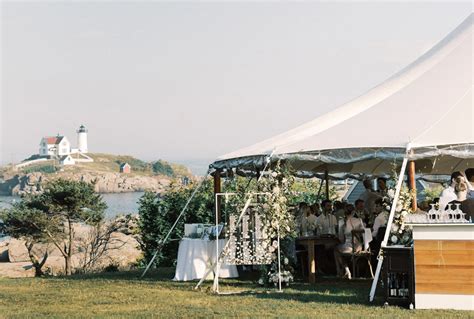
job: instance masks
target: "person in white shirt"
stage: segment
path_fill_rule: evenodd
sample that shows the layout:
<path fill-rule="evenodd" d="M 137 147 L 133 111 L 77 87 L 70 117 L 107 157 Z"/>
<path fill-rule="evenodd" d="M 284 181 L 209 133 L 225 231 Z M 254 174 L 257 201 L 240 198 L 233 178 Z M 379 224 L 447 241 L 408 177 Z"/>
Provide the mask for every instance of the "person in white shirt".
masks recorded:
<path fill-rule="evenodd" d="M 352 253 L 353 249 L 352 242 L 352 230 L 360 230 L 364 229 L 364 225 L 361 219 L 354 216 L 353 212 L 346 211 L 346 216 L 344 224 L 341 231 L 339 233 L 339 238 L 343 243 L 337 246 L 334 251 L 334 255 L 336 263 L 337 275 L 340 277 L 344 276 L 351 280 L 351 274 L 346 262 L 342 254 Z M 357 253 L 357 251 L 361 251 L 363 247 L 361 239 L 355 238 L 354 243 L 354 249 Z"/>
<path fill-rule="evenodd" d="M 365 191 L 360 195 L 359 199 L 363 200 L 365 204 L 365 208 L 369 213 L 373 213 L 375 209 L 375 202 L 378 198 L 382 198 L 383 197 L 372 189 L 372 184 L 371 180 L 367 179 L 366 178 L 363 182 L 364 188 L 365 186 Z"/>
<path fill-rule="evenodd" d="M 337 220 L 336 218 L 332 213 L 332 202 L 329 200 L 324 200 L 322 203 L 323 212 L 319 217 L 318 215 L 316 222 L 319 234 L 319 235 L 323 235 L 330 234 L 335 235 L 336 231 L 337 224 Z"/>
<path fill-rule="evenodd" d="M 378 232 L 380 228 L 381 227 L 385 227 L 387 224 L 389 213 L 385 210 L 383 208 L 383 203 L 381 199 L 380 199 L 376 201 L 375 206 L 375 214 L 377 214 L 377 216 L 375 219 L 372 234 L 373 238 L 377 238 Z"/>
<path fill-rule="evenodd" d="M 458 197 L 455 190 L 456 180 L 458 177 L 462 177 L 462 174 L 458 171 L 451 173 L 450 185 L 445 189 L 443 191 L 440 197 L 439 204 L 439 209 L 442 210 L 446 210 L 449 203 L 458 199 Z"/>

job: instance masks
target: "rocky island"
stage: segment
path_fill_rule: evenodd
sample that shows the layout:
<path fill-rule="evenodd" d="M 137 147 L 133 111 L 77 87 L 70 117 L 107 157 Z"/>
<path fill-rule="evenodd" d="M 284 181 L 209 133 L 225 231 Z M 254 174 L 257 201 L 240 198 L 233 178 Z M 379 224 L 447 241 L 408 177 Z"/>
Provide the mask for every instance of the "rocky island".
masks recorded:
<path fill-rule="evenodd" d="M 60 165 L 57 160 L 50 160 L 25 166 L 17 165 L 10 165 L 0 169 L 0 195 L 21 195 L 27 193 L 37 193 L 42 191 L 44 186 L 48 181 L 60 178 L 90 182 L 95 181 L 96 191 L 100 193 L 114 193 L 133 192 L 149 190 L 156 192 L 162 192 L 172 183 L 192 179 L 192 175 L 189 169 L 184 166 L 163 161 L 146 162 L 130 156 L 103 154 L 87 154 L 95 161 L 87 163 L 78 163 L 74 166 Z M 130 172 L 123 172 L 120 167 L 127 163 L 130 167 Z"/>

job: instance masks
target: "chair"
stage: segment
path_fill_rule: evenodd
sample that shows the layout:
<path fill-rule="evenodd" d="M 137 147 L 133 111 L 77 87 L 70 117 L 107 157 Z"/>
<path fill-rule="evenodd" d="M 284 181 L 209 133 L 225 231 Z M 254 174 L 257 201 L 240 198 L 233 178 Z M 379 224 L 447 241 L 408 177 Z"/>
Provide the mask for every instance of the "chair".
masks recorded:
<path fill-rule="evenodd" d="M 374 278 L 374 275 L 371 263 L 372 254 L 370 248 L 364 249 L 360 251 L 356 251 L 356 243 L 358 242 L 363 244 L 364 240 L 363 239 L 364 230 L 352 230 L 352 252 L 343 255 L 351 258 L 352 268 L 352 273 L 354 278 L 356 278 L 358 274 L 358 261 L 361 259 L 366 259 L 372 278 Z"/>
<path fill-rule="evenodd" d="M 301 268 L 302 278 L 306 278 L 308 276 L 309 270 L 307 270 L 308 258 L 308 251 L 303 247 L 297 247 L 297 248 L 295 252 L 296 255 Z"/>

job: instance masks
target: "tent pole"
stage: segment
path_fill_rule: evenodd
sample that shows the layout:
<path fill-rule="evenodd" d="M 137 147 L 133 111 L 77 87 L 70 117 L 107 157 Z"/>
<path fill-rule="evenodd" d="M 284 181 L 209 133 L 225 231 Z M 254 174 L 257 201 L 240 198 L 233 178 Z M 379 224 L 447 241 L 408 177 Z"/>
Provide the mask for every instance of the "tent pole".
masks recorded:
<path fill-rule="evenodd" d="M 412 203 L 411 208 L 414 213 L 417 209 L 417 196 L 416 181 L 415 177 L 416 171 L 415 163 L 412 159 L 408 164 L 408 175 L 409 187 L 412 197 Z M 413 150 L 411 150 L 409 155 L 413 155 Z"/>
<path fill-rule="evenodd" d="M 211 169 L 209 169 L 206 174 L 195 189 L 186 203 L 176 220 L 168 232 L 164 239 L 163 239 L 158 242 L 158 246 L 152 258 L 146 267 L 140 278 L 143 278 L 151 266 L 157 256 L 158 253 L 163 246 L 167 241 L 178 222 L 181 218 L 192 200 L 197 192 L 199 190 L 209 174 L 210 170 Z"/>
<path fill-rule="evenodd" d="M 216 230 L 215 228 L 216 237 L 215 241 L 216 247 L 216 252 L 215 250 L 216 255 L 216 259 L 215 264 L 216 264 L 216 268 L 214 276 L 214 291 L 219 294 L 219 278 L 220 266 L 218 262 L 219 256 L 219 241 L 217 229 L 218 229 L 219 217 L 219 208 L 220 202 L 218 194 L 220 193 L 216 193 L 215 196 L 215 217 L 216 225 L 215 223 Z M 220 183 L 219 181 L 219 185 L 220 187 Z"/>
<path fill-rule="evenodd" d="M 216 170 L 214 174 L 214 194 L 216 202 L 215 203 L 216 223 L 220 223 L 221 217 L 222 206 L 221 205 L 221 198 L 217 196 L 216 195 L 216 194 L 221 193 L 221 178 L 220 171 Z"/>
<path fill-rule="evenodd" d="M 378 281 L 380 274 L 383 261 L 383 254 L 381 253 L 383 248 L 387 246 L 392 224 L 396 209 L 397 203 L 399 198 L 400 192 L 404 178 L 405 173 L 408 160 L 405 155 L 402 165 L 398 179 L 395 193 L 387 223 L 386 229 L 383 241 L 382 240 L 380 251 L 379 250 L 378 262 L 375 275 L 372 284 L 369 296 L 369 300 L 371 303 L 374 299 Z"/>
<path fill-rule="evenodd" d="M 325 170 L 325 185 L 326 195 L 326 199 L 329 199 L 329 179 L 328 170 Z"/>

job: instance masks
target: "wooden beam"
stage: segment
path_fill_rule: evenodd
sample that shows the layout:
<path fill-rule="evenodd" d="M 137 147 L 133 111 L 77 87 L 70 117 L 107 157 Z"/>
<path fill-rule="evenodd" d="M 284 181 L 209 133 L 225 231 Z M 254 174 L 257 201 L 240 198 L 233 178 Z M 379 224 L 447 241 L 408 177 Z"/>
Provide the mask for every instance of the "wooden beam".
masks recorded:
<path fill-rule="evenodd" d="M 416 188 L 415 169 L 415 162 L 411 160 L 408 164 L 408 179 L 410 192 L 412 193 L 412 210 L 415 211 L 417 210 L 417 192 Z"/>
<path fill-rule="evenodd" d="M 221 180 L 220 171 L 217 170 L 214 174 L 214 195 L 222 192 L 221 185 Z M 216 198 L 216 196 L 214 196 L 216 199 L 217 201 L 216 206 L 218 219 L 218 223 L 220 223 L 222 218 L 221 213 L 221 197 L 219 196 Z"/>

